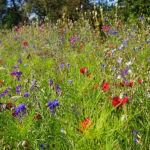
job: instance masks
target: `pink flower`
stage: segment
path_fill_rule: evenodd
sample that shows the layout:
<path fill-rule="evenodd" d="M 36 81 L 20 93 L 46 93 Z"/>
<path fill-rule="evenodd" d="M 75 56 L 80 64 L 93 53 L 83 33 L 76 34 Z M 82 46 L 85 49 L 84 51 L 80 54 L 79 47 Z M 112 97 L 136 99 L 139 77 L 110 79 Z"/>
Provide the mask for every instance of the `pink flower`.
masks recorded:
<path fill-rule="evenodd" d="M 104 26 L 102 30 L 105 31 L 105 30 L 109 30 L 111 28 L 108 26 Z"/>

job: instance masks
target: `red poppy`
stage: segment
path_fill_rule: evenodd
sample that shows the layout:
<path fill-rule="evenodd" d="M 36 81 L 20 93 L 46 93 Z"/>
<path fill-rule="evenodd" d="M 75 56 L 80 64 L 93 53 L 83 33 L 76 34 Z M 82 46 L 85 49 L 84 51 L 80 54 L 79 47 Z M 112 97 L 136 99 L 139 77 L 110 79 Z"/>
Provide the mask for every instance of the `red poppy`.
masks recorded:
<path fill-rule="evenodd" d="M 98 87 L 98 85 L 95 85 L 92 90 L 96 90 Z"/>
<path fill-rule="evenodd" d="M 10 109 L 12 107 L 12 103 L 8 103 L 7 105 Z"/>
<path fill-rule="evenodd" d="M 19 28 L 17 28 L 16 31 L 19 31 Z"/>
<path fill-rule="evenodd" d="M 115 46 L 113 45 L 112 45 L 108 48 L 113 48 Z"/>
<path fill-rule="evenodd" d="M 133 86 L 133 82 L 126 84 L 127 87 L 132 87 Z"/>
<path fill-rule="evenodd" d="M 24 42 L 24 46 L 27 46 L 29 44 L 26 42 Z"/>
<path fill-rule="evenodd" d="M 64 32 L 65 34 L 64 30 L 61 30 L 62 35 Z"/>
<path fill-rule="evenodd" d="M 2 82 L 1 81 L 0 79 L 0 86 Z"/>
<path fill-rule="evenodd" d="M 112 98 L 114 99 L 110 98 L 110 99 L 112 103 L 116 108 L 117 105 L 118 108 L 122 106 L 124 104 L 129 100 L 128 96 L 124 97 L 126 98 L 121 99 L 117 97 Z"/>
<path fill-rule="evenodd" d="M 39 113 L 36 117 L 37 120 L 40 120 L 41 119 L 41 115 Z"/>
<path fill-rule="evenodd" d="M 3 62 L 1 61 L 0 61 L 1 64 Z"/>
<path fill-rule="evenodd" d="M 111 56 L 111 53 L 108 53 L 108 56 Z"/>
<path fill-rule="evenodd" d="M 50 53 L 48 56 L 52 56 Z"/>
<path fill-rule="evenodd" d="M 40 51 L 37 55 L 38 55 L 38 56 L 42 54 Z"/>
<path fill-rule="evenodd" d="M 103 82 L 102 87 L 104 92 L 105 91 L 109 89 L 109 83 L 107 83 Z"/>
<path fill-rule="evenodd" d="M 84 45 L 82 43 L 81 48 L 82 49 L 83 49 Z"/>
<path fill-rule="evenodd" d="M 0 106 L 0 110 L 1 112 L 1 108 Z"/>
<path fill-rule="evenodd" d="M 63 82 L 63 78 L 62 80 L 61 78 L 59 82 Z"/>
<path fill-rule="evenodd" d="M 84 67 L 80 69 L 80 71 L 83 75 L 85 71 L 85 67 Z"/>
<path fill-rule="evenodd" d="M 16 42 L 18 39 L 19 38 L 15 38 Z"/>
<path fill-rule="evenodd" d="M 140 79 L 137 81 L 141 84 L 143 82 L 142 79 Z"/>
<path fill-rule="evenodd" d="M 90 126 L 90 119 L 88 118 L 85 119 L 83 120 L 85 121 L 81 121 L 78 125 L 78 127 L 77 131 L 81 133 L 83 133 L 83 131 L 87 129 L 88 126 L 90 128 L 89 124 Z"/>
<path fill-rule="evenodd" d="M 122 82 L 121 83 L 120 81 L 120 85 L 123 86 L 126 84 Z"/>
<path fill-rule="evenodd" d="M 49 53 L 47 52 L 43 53 L 46 55 Z"/>
<path fill-rule="evenodd" d="M 86 77 L 90 77 L 94 74 L 90 73 L 86 75 L 88 76 Z"/>

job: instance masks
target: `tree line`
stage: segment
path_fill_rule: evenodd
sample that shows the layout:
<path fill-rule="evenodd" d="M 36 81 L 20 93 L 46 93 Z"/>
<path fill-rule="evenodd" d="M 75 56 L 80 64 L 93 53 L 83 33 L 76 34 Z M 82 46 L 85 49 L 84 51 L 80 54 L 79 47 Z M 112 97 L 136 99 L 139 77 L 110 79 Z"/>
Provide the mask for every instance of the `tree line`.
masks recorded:
<path fill-rule="evenodd" d="M 115 10 L 115 5 L 110 5 L 109 2 L 111 0 L 99 0 L 97 4 L 96 4 L 94 9 L 94 3 L 92 3 L 92 0 L 0 0 L 0 28 L 12 28 L 12 27 L 24 22 L 24 21 L 29 22 L 29 19 L 30 15 L 34 13 L 38 18 L 39 19 L 43 20 L 47 18 L 53 22 L 55 22 L 65 14 L 65 17 L 72 20 L 73 21 L 75 21 L 79 19 L 81 13 L 76 13 L 79 12 L 92 12 L 95 8 L 99 14 L 97 15 L 101 15 L 99 7 L 100 5 L 103 9 L 104 13 L 107 12 L 111 12 Z M 118 0 L 118 14 L 125 22 L 130 17 L 138 17 L 142 15 L 146 16 L 150 15 L 150 5 L 149 0 Z"/>

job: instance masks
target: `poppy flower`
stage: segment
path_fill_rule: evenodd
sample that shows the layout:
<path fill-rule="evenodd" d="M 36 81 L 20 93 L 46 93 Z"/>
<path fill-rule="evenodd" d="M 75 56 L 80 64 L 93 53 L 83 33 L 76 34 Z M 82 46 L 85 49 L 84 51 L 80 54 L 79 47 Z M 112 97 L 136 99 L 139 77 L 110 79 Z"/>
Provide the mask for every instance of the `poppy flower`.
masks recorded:
<path fill-rule="evenodd" d="M 64 30 L 61 30 L 61 33 L 64 34 L 65 33 Z"/>
<path fill-rule="evenodd" d="M 62 80 L 61 78 L 59 82 L 63 82 L 63 78 Z"/>
<path fill-rule="evenodd" d="M 121 99 L 117 97 L 112 98 L 114 99 L 110 98 L 110 99 L 112 103 L 116 108 L 117 105 L 118 108 L 122 106 L 124 104 L 129 100 L 128 96 L 124 97 L 126 98 Z"/>
<path fill-rule="evenodd" d="M 90 77 L 94 74 L 90 73 L 86 75 L 88 76 L 86 77 Z"/>
<path fill-rule="evenodd" d="M 0 79 L 0 86 L 2 82 L 1 81 Z"/>
<path fill-rule="evenodd" d="M 113 48 L 115 46 L 113 45 L 112 45 L 108 48 Z"/>
<path fill-rule="evenodd" d="M 133 86 L 133 82 L 126 84 L 127 87 L 132 87 Z"/>
<path fill-rule="evenodd" d="M 141 84 L 143 82 L 142 79 L 140 79 L 137 81 Z"/>
<path fill-rule="evenodd" d="M 15 41 L 19 40 L 17 39 L 19 38 L 15 38 Z"/>
<path fill-rule="evenodd" d="M 88 118 L 85 119 L 83 120 L 85 121 L 81 121 L 78 125 L 78 127 L 77 131 L 81 133 L 83 133 L 83 131 L 87 129 L 88 126 L 90 128 L 89 124 L 90 126 L 90 119 Z"/>
<path fill-rule="evenodd" d="M 83 49 L 84 45 L 82 43 L 81 48 L 82 49 Z"/>
<path fill-rule="evenodd" d="M 84 67 L 80 69 L 80 71 L 83 75 L 85 71 L 85 67 Z"/>
<path fill-rule="evenodd" d="M 122 82 L 121 83 L 120 81 L 120 85 L 123 86 L 126 84 Z"/>
<path fill-rule="evenodd" d="M 98 85 L 95 85 L 92 90 L 96 90 L 98 87 Z"/>
<path fill-rule="evenodd" d="M 1 61 L 0 61 L 1 64 L 3 62 Z"/>
<path fill-rule="evenodd" d="M 12 103 L 8 103 L 7 105 L 10 109 L 12 107 Z"/>
<path fill-rule="evenodd" d="M 107 83 L 103 82 L 102 87 L 104 92 L 105 91 L 109 89 L 109 83 Z"/>
<path fill-rule="evenodd" d="M 24 46 L 27 46 L 29 44 L 26 42 L 24 42 Z"/>
<path fill-rule="evenodd" d="M 111 56 L 111 53 L 108 53 L 108 56 Z"/>
<path fill-rule="evenodd" d="M 39 113 L 36 117 L 37 120 L 40 120 L 41 119 L 41 115 Z"/>

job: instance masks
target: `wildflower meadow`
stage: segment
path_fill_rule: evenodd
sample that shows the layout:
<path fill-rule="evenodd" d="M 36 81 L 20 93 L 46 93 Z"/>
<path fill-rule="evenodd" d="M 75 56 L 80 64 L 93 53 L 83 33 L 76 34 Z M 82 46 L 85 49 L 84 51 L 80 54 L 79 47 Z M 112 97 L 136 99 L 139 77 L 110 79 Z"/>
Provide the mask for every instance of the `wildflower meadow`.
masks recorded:
<path fill-rule="evenodd" d="M 74 22 L 70 20 L 58 20 L 57 25 L 50 21 L 44 22 L 46 23 L 15 26 L 10 30 L 1 30 L 0 33 L 0 150 L 40 150 L 44 149 L 65 150 L 146 150 L 150 149 L 150 24 L 148 24 L 148 18 L 142 17 L 135 20 L 128 20 L 128 22 L 122 22 L 117 18 L 112 19 L 107 16 L 103 16 L 103 25 L 99 31 L 91 27 L 88 19 L 82 18 Z"/>

